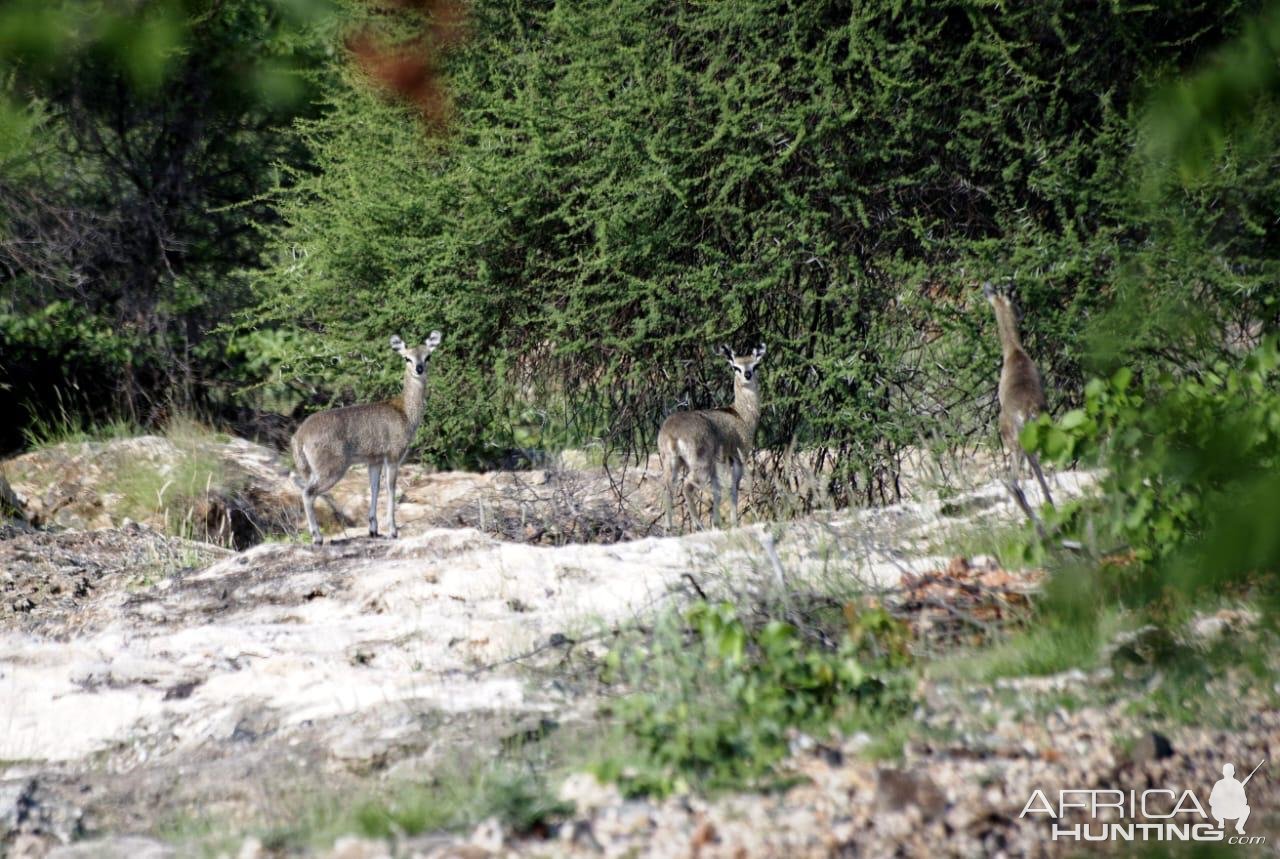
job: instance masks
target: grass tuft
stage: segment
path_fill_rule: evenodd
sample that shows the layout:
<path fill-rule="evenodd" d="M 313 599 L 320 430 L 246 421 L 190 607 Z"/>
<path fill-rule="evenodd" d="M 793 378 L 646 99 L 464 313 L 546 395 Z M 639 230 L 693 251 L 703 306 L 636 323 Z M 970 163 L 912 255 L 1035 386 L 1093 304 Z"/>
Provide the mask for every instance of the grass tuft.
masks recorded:
<path fill-rule="evenodd" d="M 189 437 L 179 436 L 171 439 L 179 449 L 179 456 L 173 464 L 160 464 L 141 456 L 125 458 L 119 465 L 116 487 L 121 496 L 121 510 L 134 519 L 162 518 L 166 532 L 194 539 L 204 538 L 206 529 L 203 513 L 214 490 L 223 486 L 225 478 L 225 466 L 216 454 Z"/>
<path fill-rule="evenodd" d="M 572 813 L 572 806 L 558 799 L 542 775 L 530 769 L 499 763 L 433 780 L 430 784 L 411 787 L 386 800 L 367 802 L 358 807 L 354 814 L 357 830 L 366 837 L 379 838 L 458 829 L 494 817 L 514 831 L 525 833 L 534 831 L 551 820 Z"/>
<path fill-rule="evenodd" d="M 91 423 L 84 416 L 72 413 L 60 408 L 58 413 L 50 416 L 34 415 L 22 431 L 24 445 L 31 450 L 42 450 L 62 444 L 75 444 L 104 441 L 132 437 L 140 434 L 144 431 L 136 424 L 124 418 L 115 418 L 99 423 Z"/>
<path fill-rule="evenodd" d="M 990 645 L 954 654 L 932 664 L 926 673 L 933 679 L 988 683 L 996 679 L 1051 675 L 1074 669 L 1089 670 L 1097 665 L 1102 646 L 1124 628 L 1124 621 L 1120 612 L 1112 611 L 1101 616 L 1096 624 L 1065 623 L 1042 617 L 1028 626 Z"/>

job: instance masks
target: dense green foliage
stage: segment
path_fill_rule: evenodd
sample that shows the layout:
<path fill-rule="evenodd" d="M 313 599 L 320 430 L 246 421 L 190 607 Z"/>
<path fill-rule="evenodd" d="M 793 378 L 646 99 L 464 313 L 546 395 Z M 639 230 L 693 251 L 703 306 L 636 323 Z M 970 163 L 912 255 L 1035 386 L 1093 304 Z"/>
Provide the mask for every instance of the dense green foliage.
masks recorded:
<path fill-rule="evenodd" d="M 1280 534 L 1271 524 L 1280 494 L 1280 350 L 1272 336 L 1237 367 L 1224 362 L 1183 380 L 1166 375 L 1151 381 L 1143 393 L 1132 390 L 1130 373 L 1123 369 L 1108 381 L 1096 379 L 1087 384 L 1084 407 L 1065 413 L 1057 423 L 1045 418 L 1025 429 L 1024 442 L 1048 461 L 1066 465 L 1078 457 L 1105 466 L 1100 499 L 1078 502 L 1059 512 L 1062 526 L 1071 535 L 1089 541 L 1096 552 L 1125 552 L 1126 564 L 1104 576 L 1104 593 L 1120 595 L 1128 602 L 1148 603 L 1176 592 L 1188 596 L 1256 583 L 1269 583 L 1264 592 L 1276 594 L 1274 575 L 1280 568 Z"/>
<path fill-rule="evenodd" d="M 433 462 L 490 463 L 511 446 L 552 447 L 600 436 L 612 450 L 645 451 L 663 414 L 726 400 L 729 378 L 711 352 L 715 342 L 768 342 L 761 444 L 780 448 L 795 439 L 832 466 L 837 499 L 893 497 L 900 451 L 918 443 L 952 447 L 991 438 L 996 350 L 990 317 L 974 288 L 987 278 L 1011 277 L 1024 310 L 1024 339 L 1045 372 L 1055 408 L 1077 404 L 1090 367 L 1163 371 L 1205 366 L 1274 328 L 1280 135 L 1272 105 L 1275 16 L 1252 17 L 1256 2 L 1010 6 L 969 0 L 932 4 L 749 1 L 731 4 L 476 2 L 465 42 L 446 57 L 455 121 L 447 137 L 428 138 L 414 110 L 386 101 L 350 63 L 339 35 L 370 21 L 387 37 L 422 30 L 413 13 L 289 0 L 103 7 L 70 1 L 6 5 L 0 52 L 7 106 L 25 121 L 6 124 L 0 186 L 0 396 L 22 409 L 2 445 L 16 444 L 24 422 L 111 417 L 152 424 L 174 403 L 227 415 L 272 380 L 276 408 L 391 392 L 399 381 L 385 338 L 445 329 L 422 443 Z M 1207 70 L 1150 102 L 1152 87 L 1209 57 Z M 218 327 L 248 302 L 256 305 L 235 330 Z M 316 82 L 324 97 L 311 107 L 296 100 Z"/>
<path fill-rule="evenodd" d="M 607 659 L 610 673 L 633 690 L 615 701 L 611 710 L 626 738 L 622 750 L 599 763 L 598 773 L 630 792 L 664 794 L 694 786 L 711 789 L 759 780 L 787 753 L 790 739 L 798 729 L 827 733 L 832 725 L 883 724 L 904 715 L 909 706 L 909 679 L 892 672 L 902 657 L 893 655 L 870 659 L 865 629 L 848 629 L 834 650 L 804 639 L 793 625 L 777 618 L 749 626 L 731 604 L 698 602 L 681 615 L 662 618 L 648 648 L 614 648 Z M 892 628 L 880 630 L 891 637 Z"/>
<path fill-rule="evenodd" d="M 1234 161 L 1208 186 L 1153 205 L 1134 201 L 1139 107 L 1153 83 L 1220 43 L 1249 6 L 1201 2 L 1074 4 L 764 2 L 685 4 L 624 0 L 613 4 L 477 2 L 469 40 L 448 65 L 459 110 L 449 138 L 427 143 L 409 111 L 385 103 L 349 74 L 329 93 L 323 116 L 299 129 L 319 167 L 279 200 L 288 226 L 276 233 L 276 266 L 258 282 L 263 302 L 253 324 L 293 326 L 307 335 L 290 372 L 340 385 L 394 387 L 397 368 L 382 348 L 388 334 L 445 330 L 424 439 L 432 459 L 486 461 L 495 448 L 603 436 L 614 448 L 645 449 L 665 412 L 724 400 L 729 382 L 710 348 L 718 341 L 768 342 L 762 443 L 777 446 L 795 437 L 836 461 L 838 495 L 892 496 L 897 452 L 922 440 L 949 444 L 989 435 L 996 351 L 988 313 L 973 292 L 986 277 L 1013 276 L 1027 314 L 1025 340 L 1045 370 L 1055 399 L 1075 400 L 1083 383 L 1088 320 L 1121 280 L 1222 312 L 1204 322 L 1210 330 L 1244 305 L 1254 310 L 1257 288 L 1274 270 L 1276 177 L 1274 154 Z M 1135 285 L 1128 306 L 1142 325 L 1124 325 L 1159 359 L 1164 335 Z"/>
<path fill-rule="evenodd" d="M 263 247 L 256 225 L 272 222 L 274 210 L 261 195 L 279 184 L 278 162 L 304 163 L 305 152 L 287 130 L 292 117 L 309 109 L 305 97 L 312 85 L 300 68 L 318 69 L 325 44 L 283 6 L 268 2 L 166 2 L 117 7 L 68 2 L 14 3 L 0 12 L 0 71 L 4 77 L 10 123 L 0 161 L 0 400 L 21 410 L 0 432 L 0 450 L 14 447 L 24 426 L 65 412 L 80 421 L 119 415 L 150 424 L 170 406 L 226 409 L 231 403 L 230 388 L 255 369 L 211 331 L 249 298 L 241 270 L 259 266 Z"/>
<path fill-rule="evenodd" d="M 1114 308 L 1091 332 L 1101 366 L 1123 359 L 1129 365 L 1087 383 L 1083 408 L 1070 410 L 1056 422 L 1046 416 L 1025 430 L 1022 443 L 1061 466 L 1080 459 L 1104 467 L 1100 497 L 1053 512 L 1055 523 L 1089 553 L 1082 562 L 1060 563 L 1050 586 L 1052 620 L 1077 633 L 1121 605 L 1141 608 L 1143 617 L 1166 622 L 1216 599 L 1245 599 L 1263 605 L 1272 624 L 1280 597 L 1280 542 L 1272 521 L 1280 496 L 1280 399 L 1276 396 L 1280 359 L 1276 329 L 1276 274 L 1269 199 L 1276 179 L 1268 166 L 1280 150 L 1275 107 L 1280 96 L 1280 5 L 1272 4 L 1193 74 L 1161 89 L 1146 107 L 1142 143 L 1148 154 L 1142 196 L 1173 211 L 1145 246 L 1130 255 Z M 1152 268 L 1180 269 L 1185 273 L 1159 290 L 1149 288 Z M 1162 355 L 1158 370 L 1134 379 L 1143 351 Z M 1233 251 L 1215 260 L 1203 252 L 1216 245 Z"/>
<path fill-rule="evenodd" d="M 1222 48 L 1197 72 L 1162 89 L 1148 106 L 1145 117 L 1146 131 L 1143 142 L 1150 155 L 1149 163 L 1155 176 L 1175 169 L 1182 180 L 1203 180 L 1225 155 L 1227 141 L 1249 135 L 1275 107 L 1280 93 L 1280 5 L 1272 1 L 1261 14 L 1245 22 L 1242 33 Z"/>

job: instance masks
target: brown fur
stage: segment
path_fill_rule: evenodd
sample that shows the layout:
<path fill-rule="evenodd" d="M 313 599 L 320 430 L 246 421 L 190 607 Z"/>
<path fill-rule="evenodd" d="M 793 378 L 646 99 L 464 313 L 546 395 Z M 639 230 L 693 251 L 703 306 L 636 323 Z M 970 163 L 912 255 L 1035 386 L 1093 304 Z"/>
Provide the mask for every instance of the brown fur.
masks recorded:
<path fill-rule="evenodd" d="M 425 389 L 430 355 L 439 343 L 439 332 L 433 332 L 427 342 L 412 349 L 405 347 L 398 337 L 392 338 L 392 346 L 406 362 L 403 395 L 378 402 L 337 408 L 314 414 L 305 420 L 294 435 L 291 445 L 296 469 L 302 480 L 304 510 L 314 544 L 323 542 L 314 511 L 315 499 L 327 492 L 342 478 L 352 465 L 363 464 L 368 467 L 370 484 L 369 531 L 374 537 L 378 534 L 377 504 L 381 475 L 385 468 L 388 480 L 388 513 L 391 537 L 399 535 L 395 517 L 395 499 L 398 470 L 413 440 L 425 409 Z"/>
<path fill-rule="evenodd" d="M 1038 479 L 1047 501 L 1052 504 L 1052 498 L 1037 458 L 1022 447 L 1020 437 L 1023 427 L 1048 409 L 1039 371 L 1023 347 L 1019 336 L 1015 311 L 1008 296 L 996 291 L 988 283 L 985 294 L 996 316 L 1003 356 L 998 392 L 1000 408 L 999 428 L 1009 468 L 1011 484 L 1017 498 L 1022 493 L 1017 484 L 1023 458 L 1027 461 Z M 1026 506 L 1025 498 L 1019 497 L 1020 503 Z"/>
<path fill-rule="evenodd" d="M 666 523 L 669 531 L 672 527 L 675 485 L 680 482 L 688 513 L 695 525 L 702 527 L 698 510 L 698 497 L 703 488 L 709 488 L 712 499 L 711 521 L 718 527 L 720 523 L 720 488 L 716 465 L 727 462 L 731 471 L 730 495 L 734 524 L 738 522 L 738 494 L 746 460 L 751 452 L 760 413 L 758 365 L 766 351 L 761 345 L 750 355 L 736 356 L 725 346 L 721 350 L 734 369 L 735 395 L 733 406 L 699 411 L 678 412 L 668 417 L 658 433 L 658 448 L 663 467 L 666 496 Z"/>

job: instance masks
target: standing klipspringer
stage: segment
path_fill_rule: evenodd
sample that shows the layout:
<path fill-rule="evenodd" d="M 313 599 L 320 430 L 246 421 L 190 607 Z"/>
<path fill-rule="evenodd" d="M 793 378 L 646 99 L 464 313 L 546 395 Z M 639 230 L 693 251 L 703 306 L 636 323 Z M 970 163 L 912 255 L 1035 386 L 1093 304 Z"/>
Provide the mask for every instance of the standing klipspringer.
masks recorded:
<path fill-rule="evenodd" d="M 689 515 L 697 527 L 702 527 L 696 506 L 699 494 L 704 487 L 709 487 L 712 499 L 711 519 L 715 528 L 720 526 L 720 487 L 715 465 L 727 461 L 731 470 L 730 489 L 733 523 L 737 525 L 739 488 L 747 457 L 753 448 L 754 436 L 760 415 L 759 379 L 757 367 L 767 351 L 761 344 L 748 355 L 735 355 L 727 345 L 719 348 L 734 372 L 734 403 L 726 408 L 680 412 L 670 415 L 663 424 L 658 435 L 658 448 L 664 473 L 667 529 L 672 529 L 675 481 L 680 480 Z"/>
<path fill-rule="evenodd" d="M 1018 502 L 1040 528 L 1039 520 L 1032 512 L 1018 483 L 1022 459 L 1026 459 L 1037 477 L 1047 502 L 1052 504 L 1052 497 L 1037 457 L 1022 446 L 1020 436 L 1024 426 L 1046 410 L 1046 401 L 1038 369 L 1021 344 L 1015 311 L 1008 295 L 995 289 L 989 282 L 984 285 L 984 294 L 995 312 L 1003 356 L 998 392 L 1000 409 L 999 428 L 1009 469 L 1010 489 Z"/>
<path fill-rule="evenodd" d="M 406 362 L 402 395 L 380 402 L 343 407 L 313 414 L 302 423 L 292 439 L 292 451 L 295 467 L 302 480 L 304 510 L 313 542 L 319 544 L 323 539 L 317 523 L 314 507 L 316 498 L 331 489 L 353 464 L 364 463 L 368 468 L 370 486 L 369 535 L 378 535 L 377 506 L 381 473 L 385 467 L 388 478 L 387 508 L 391 537 L 399 536 L 395 516 L 397 474 L 424 414 L 427 373 L 430 356 L 442 339 L 439 331 L 433 331 L 423 344 L 409 349 L 399 336 L 391 336 L 390 345 Z"/>

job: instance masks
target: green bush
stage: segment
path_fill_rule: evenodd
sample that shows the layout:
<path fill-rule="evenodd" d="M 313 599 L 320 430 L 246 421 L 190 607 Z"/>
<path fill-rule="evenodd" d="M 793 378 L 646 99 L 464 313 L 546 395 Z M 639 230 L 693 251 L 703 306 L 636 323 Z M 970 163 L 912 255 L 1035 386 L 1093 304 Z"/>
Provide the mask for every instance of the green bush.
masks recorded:
<path fill-rule="evenodd" d="M 1149 602 L 1171 591 L 1189 594 L 1259 581 L 1274 595 L 1274 575 L 1280 568 L 1280 536 L 1273 522 L 1280 494 L 1280 347 L 1273 335 L 1235 365 L 1224 361 L 1179 379 L 1167 374 L 1149 381 L 1142 392 L 1133 390 L 1131 373 L 1123 369 L 1108 380 L 1095 379 L 1086 386 L 1085 404 L 1054 421 L 1044 416 L 1024 430 L 1023 443 L 1049 462 L 1066 465 L 1079 458 L 1105 466 L 1099 499 L 1075 503 L 1059 513 L 1065 530 L 1107 552 L 1131 552 L 1133 560 L 1115 573 L 1119 580 L 1108 587 L 1137 602 Z"/>
<path fill-rule="evenodd" d="M 825 650 L 804 641 L 792 625 L 776 619 L 751 629 L 730 605 L 699 602 L 682 615 L 664 617 L 655 630 L 652 645 L 640 655 L 611 650 L 606 665 L 633 690 L 615 701 L 610 708 L 631 752 L 606 759 L 595 768 L 600 778 L 618 782 L 624 792 L 665 794 L 695 785 L 706 790 L 759 781 L 786 754 L 792 730 L 811 730 L 825 735 L 837 726 L 884 724 L 903 714 L 910 699 L 903 679 L 885 661 L 873 667 L 849 637 L 836 650 Z"/>
<path fill-rule="evenodd" d="M 761 444 L 779 446 L 794 439 L 833 463 L 836 499 L 894 497 L 899 453 L 925 438 L 950 446 L 990 433 L 997 351 L 987 307 L 971 298 L 984 278 L 1016 274 L 1028 347 L 1040 361 L 1054 399 L 1075 400 L 1085 377 L 1085 323 L 1110 297 L 1119 261 L 1162 235 L 1168 207 L 1146 209 L 1129 199 L 1136 133 L 1131 111 L 1152 84 L 1231 32 L 1249 3 L 1041 4 L 751 1 L 673 6 L 648 0 L 613 3 L 473 3 L 469 40 L 446 63 L 458 110 L 449 136 L 426 140 L 413 112 L 378 98 L 349 70 L 328 92 L 322 117 L 298 125 L 317 170 L 291 173 L 277 204 L 286 224 L 271 233 L 274 264 L 256 282 L 261 302 L 246 324 L 291 327 L 305 340 L 286 370 L 335 390 L 351 385 L 370 396 L 395 389 L 399 370 L 383 346 L 388 335 L 445 330 L 423 432 L 426 456 L 437 462 L 484 463 L 510 444 L 547 445 L 601 437 L 611 449 L 646 450 L 667 411 L 724 402 L 730 386 L 713 344 L 768 342 Z M 1272 211 L 1280 193 L 1266 158 L 1249 161 L 1230 181 L 1232 194 L 1180 199 L 1187 211 L 1224 213 L 1220 228 L 1184 246 L 1183 267 L 1150 265 L 1155 290 L 1182 281 L 1187 270 L 1228 268 L 1243 253 L 1274 256 L 1274 228 L 1256 213 Z M 1245 250 L 1229 242 L 1237 214 L 1263 227 Z M 544 412 L 545 436 L 528 434 L 530 408 Z M 1226 283 L 1214 300 L 1239 297 Z"/>
<path fill-rule="evenodd" d="M 314 34 L 331 20 L 324 3 L 290 0 L 158 0 L 135 4 L 20 0 L 0 6 L 0 183 L 0 408 L 14 416 L 0 428 L 0 452 L 18 445 L 26 425 L 64 404 L 78 421 L 95 423 L 117 417 L 158 427 L 175 405 L 208 413 L 234 414 L 246 398 L 229 396 L 234 389 L 259 379 L 258 369 L 228 352 L 219 325 L 253 299 L 242 271 L 262 266 L 264 247 L 256 228 L 276 217 L 265 195 L 281 181 L 279 164 L 304 164 L 305 152 L 290 131 L 291 118 L 308 112 L 325 39 Z"/>

